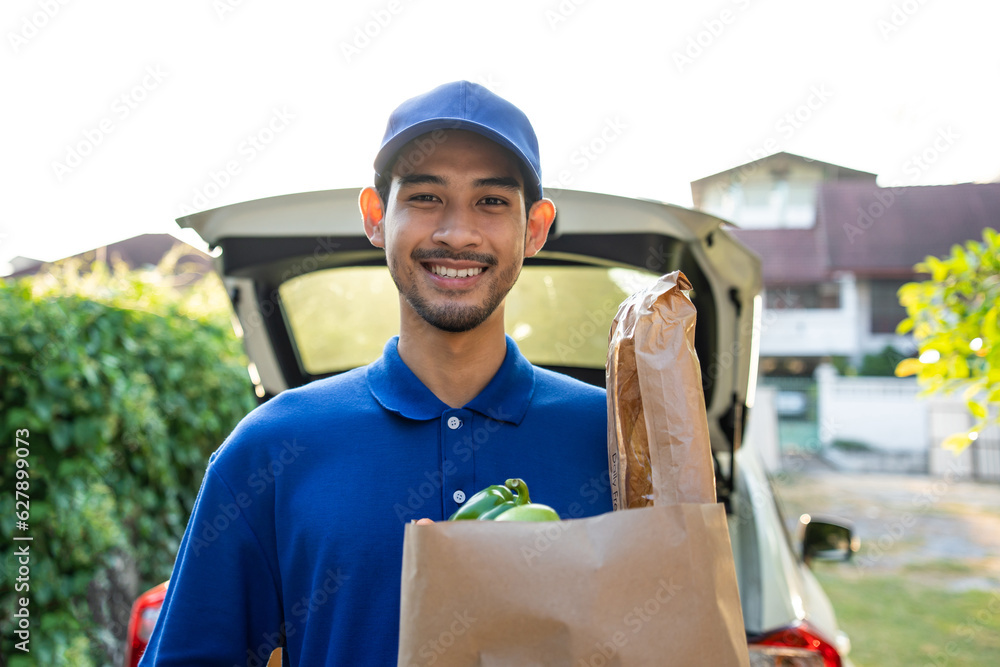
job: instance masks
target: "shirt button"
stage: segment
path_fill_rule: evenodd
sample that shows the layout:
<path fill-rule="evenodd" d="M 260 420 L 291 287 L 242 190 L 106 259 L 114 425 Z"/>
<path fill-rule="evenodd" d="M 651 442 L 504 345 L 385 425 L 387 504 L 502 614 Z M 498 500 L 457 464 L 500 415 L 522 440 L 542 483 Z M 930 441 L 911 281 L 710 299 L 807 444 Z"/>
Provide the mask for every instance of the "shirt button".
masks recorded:
<path fill-rule="evenodd" d="M 466 498 L 465 494 L 462 490 L 458 490 L 453 493 L 453 498 L 456 503 L 460 504 L 464 502 Z"/>
<path fill-rule="evenodd" d="M 455 416 L 451 416 L 447 422 L 448 427 L 453 430 L 460 428 L 462 425 L 462 420 Z"/>

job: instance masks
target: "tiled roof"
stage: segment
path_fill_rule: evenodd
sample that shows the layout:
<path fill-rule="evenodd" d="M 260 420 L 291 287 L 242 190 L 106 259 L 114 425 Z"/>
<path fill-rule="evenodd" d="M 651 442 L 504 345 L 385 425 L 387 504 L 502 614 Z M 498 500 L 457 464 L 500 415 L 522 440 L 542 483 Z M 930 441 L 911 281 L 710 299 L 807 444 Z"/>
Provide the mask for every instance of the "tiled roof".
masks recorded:
<path fill-rule="evenodd" d="M 831 268 L 870 276 L 911 274 L 913 265 L 929 255 L 941 256 L 948 253 L 953 245 L 981 239 L 984 227 L 1000 228 L 1000 183 L 880 188 L 847 182 L 824 184 L 820 189 L 818 219 L 827 239 Z"/>
<path fill-rule="evenodd" d="M 812 229 L 733 229 L 734 235 L 761 256 L 765 284 L 774 285 L 815 282 L 831 278 L 838 272 L 849 271 L 860 277 L 908 278 L 914 275 L 913 266 L 929 255 L 941 256 L 947 254 L 953 245 L 980 239 L 984 228 L 1000 229 L 1000 183 L 882 188 L 863 182 L 840 181 L 822 184 L 817 197 L 817 223 Z"/>
<path fill-rule="evenodd" d="M 731 229 L 731 233 L 761 257 L 763 280 L 766 285 L 779 285 L 806 282 L 819 282 L 824 280 L 828 273 L 828 266 L 822 248 L 821 239 L 814 229 Z"/>

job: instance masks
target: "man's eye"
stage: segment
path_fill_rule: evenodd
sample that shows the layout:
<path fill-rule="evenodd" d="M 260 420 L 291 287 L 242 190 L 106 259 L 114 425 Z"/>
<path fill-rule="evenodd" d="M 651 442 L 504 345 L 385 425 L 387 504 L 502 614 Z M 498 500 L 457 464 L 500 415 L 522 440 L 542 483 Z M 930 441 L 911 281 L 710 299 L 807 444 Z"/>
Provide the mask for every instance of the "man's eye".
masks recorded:
<path fill-rule="evenodd" d="M 498 197 L 485 197 L 480 201 L 484 204 L 490 206 L 501 206 L 506 204 L 505 200 Z"/>
<path fill-rule="evenodd" d="M 432 202 L 437 200 L 437 196 L 430 194 L 415 194 L 410 197 L 410 201 Z"/>

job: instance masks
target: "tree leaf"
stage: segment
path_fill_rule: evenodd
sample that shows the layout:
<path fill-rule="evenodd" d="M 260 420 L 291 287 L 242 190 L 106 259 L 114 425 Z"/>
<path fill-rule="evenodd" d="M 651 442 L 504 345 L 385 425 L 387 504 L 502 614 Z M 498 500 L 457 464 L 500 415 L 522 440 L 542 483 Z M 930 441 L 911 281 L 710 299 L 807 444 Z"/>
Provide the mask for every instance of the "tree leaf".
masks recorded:
<path fill-rule="evenodd" d="M 907 308 L 920 304 L 921 283 L 906 283 L 897 290 L 897 296 L 901 305 Z"/>
<path fill-rule="evenodd" d="M 982 330 L 984 339 L 984 344 L 995 345 L 1000 345 L 1000 304 L 994 304 L 987 312 L 983 318 L 982 325 Z"/>
<path fill-rule="evenodd" d="M 935 257 L 930 263 L 932 271 L 932 280 L 939 283 L 944 282 L 949 274 L 949 265 L 945 262 Z"/>
<path fill-rule="evenodd" d="M 942 448 L 953 452 L 956 456 L 966 449 L 971 443 L 967 433 L 962 432 L 950 435 L 943 440 L 942 444 Z"/>
<path fill-rule="evenodd" d="M 965 379 L 970 377 L 970 373 L 969 364 L 963 356 L 953 355 L 949 358 L 948 367 L 948 377 L 956 379 Z"/>
<path fill-rule="evenodd" d="M 985 228 L 983 231 L 984 240 L 990 248 L 1000 248 L 1000 234 L 991 228 Z"/>
<path fill-rule="evenodd" d="M 968 400 L 967 406 L 971 414 L 978 419 L 985 419 L 987 415 L 987 411 L 985 406 L 974 400 Z"/>
<path fill-rule="evenodd" d="M 897 377 L 908 377 L 916 374 L 923 368 L 923 364 L 916 358 L 907 358 L 898 363 L 894 372 Z"/>
<path fill-rule="evenodd" d="M 975 395 L 986 389 L 987 383 L 985 378 L 981 378 L 966 387 L 963 393 L 963 397 L 965 400 L 969 400 L 973 399 Z"/>

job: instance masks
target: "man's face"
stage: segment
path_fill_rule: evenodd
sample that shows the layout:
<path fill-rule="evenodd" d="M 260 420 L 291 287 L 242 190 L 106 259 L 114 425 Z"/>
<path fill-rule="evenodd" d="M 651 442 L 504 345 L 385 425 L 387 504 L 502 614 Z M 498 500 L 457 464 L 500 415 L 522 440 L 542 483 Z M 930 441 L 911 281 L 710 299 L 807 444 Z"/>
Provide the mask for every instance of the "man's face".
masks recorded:
<path fill-rule="evenodd" d="M 525 256 L 526 224 L 523 180 L 514 157 L 499 145 L 473 132 L 449 130 L 419 164 L 399 163 L 394 168 L 383 223 L 384 244 L 389 270 L 401 296 L 401 303 L 431 325 L 449 332 L 469 331 L 492 317 L 503 318 L 502 302 L 517 279 Z"/>

